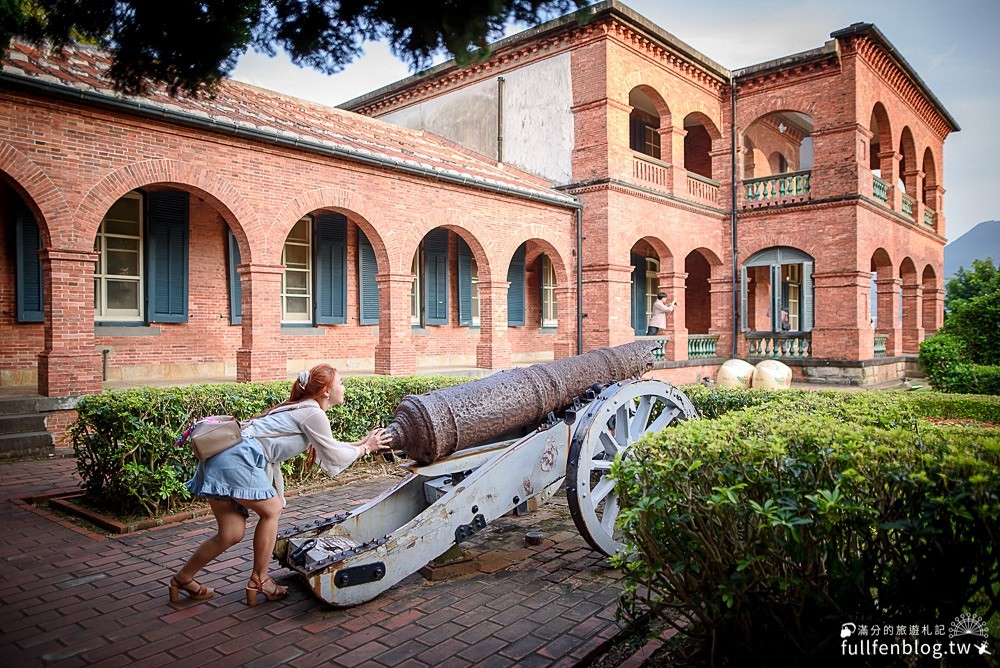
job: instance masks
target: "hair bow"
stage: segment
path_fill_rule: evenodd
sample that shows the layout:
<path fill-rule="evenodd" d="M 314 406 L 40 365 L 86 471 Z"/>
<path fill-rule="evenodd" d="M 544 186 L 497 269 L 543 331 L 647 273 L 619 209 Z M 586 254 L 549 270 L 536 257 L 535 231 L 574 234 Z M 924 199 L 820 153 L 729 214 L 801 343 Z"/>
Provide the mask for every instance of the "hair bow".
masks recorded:
<path fill-rule="evenodd" d="M 299 373 L 297 377 L 297 382 L 304 391 L 309 381 L 310 375 L 308 370 L 304 370 Z"/>

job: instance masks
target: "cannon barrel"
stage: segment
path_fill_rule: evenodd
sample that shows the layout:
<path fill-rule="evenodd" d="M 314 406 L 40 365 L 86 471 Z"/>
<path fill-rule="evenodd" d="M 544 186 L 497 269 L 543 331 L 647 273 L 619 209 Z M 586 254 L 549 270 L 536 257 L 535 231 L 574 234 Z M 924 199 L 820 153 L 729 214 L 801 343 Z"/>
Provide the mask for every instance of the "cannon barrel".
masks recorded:
<path fill-rule="evenodd" d="M 580 355 L 553 362 L 502 371 L 481 379 L 416 396 L 407 395 L 398 406 L 394 422 L 387 427 L 394 450 L 402 450 L 418 463 L 427 464 L 465 448 L 488 443 L 515 429 L 541 424 L 548 413 L 562 411 L 594 384 L 612 382 L 640 376 L 652 366 L 653 342 L 640 341 L 613 347 L 602 348 Z"/>

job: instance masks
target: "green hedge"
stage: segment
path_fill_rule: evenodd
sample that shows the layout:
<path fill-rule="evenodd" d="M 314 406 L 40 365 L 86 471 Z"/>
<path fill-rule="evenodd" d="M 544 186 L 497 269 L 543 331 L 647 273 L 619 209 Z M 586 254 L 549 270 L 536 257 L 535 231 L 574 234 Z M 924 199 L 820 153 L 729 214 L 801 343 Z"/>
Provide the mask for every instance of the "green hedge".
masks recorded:
<path fill-rule="evenodd" d="M 632 559 L 626 562 L 622 612 L 636 618 L 645 613 L 685 615 L 693 621 L 688 630 L 706 638 L 722 665 L 769 665 L 777 649 L 787 665 L 839 659 L 841 623 L 948 624 L 961 612 L 976 610 L 987 620 L 997 613 L 1000 572 L 997 532 L 1000 521 L 1000 429 L 935 423 L 922 418 L 936 416 L 1000 422 L 1000 404 L 991 397 L 966 397 L 914 392 L 773 392 L 765 399 L 749 391 L 715 390 L 691 392 L 696 407 L 728 408 L 718 420 L 691 420 L 640 441 L 627 459 L 614 465 L 622 509 L 620 518 Z"/>
<path fill-rule="evenodd" d="M 230 414 L 242 419 L 253 417 L 266 408 L 287 399 L 290 389 L 289 382 L 231 383 L 164 388 L 145 387 L 84 396 L 77 405 L 78 417 L 70 429 L 78 471 L 84 483 L 85 497 L 89 504 L 121 516 L 159 514 L 173 510 L 190 498 L 183 484 L 193 473 L 196 462 L 189 446 L 175 447 L 174 442 L 193 420 L 206 415 Z M 328 411 L 335 437 L 347 441 L 357 441 L 372 428 L 391 422 L 397 405 L 406 394 L 421 394 L 436 388 L 465 382 L 466 378 L 418 376 L 404 377 L 345 377 L 345 403 Z M 305 471 L 303 455 L 281 465 L 290 484 L 305 482 L 325 474 Z"/>

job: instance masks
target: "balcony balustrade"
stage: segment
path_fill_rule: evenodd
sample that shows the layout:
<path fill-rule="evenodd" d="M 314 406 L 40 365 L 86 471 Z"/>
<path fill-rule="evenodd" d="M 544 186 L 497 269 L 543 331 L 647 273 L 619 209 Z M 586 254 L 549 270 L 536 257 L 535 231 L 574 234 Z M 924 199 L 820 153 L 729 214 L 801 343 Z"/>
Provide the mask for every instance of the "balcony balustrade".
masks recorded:
<path fill-rule="evenodd" d="M 748 356 L 759 358 L 776 358 L 801 359 L 811 357 L 811 334 L 807 332 L 791 332 L 787 333 L 765 332 L 748 332 L 744 334 L 748 345 Z"/>
<path fill-rule="evenodd" d="M 714 204 L 717 204 L 719 199 L 719 190 L 720 184 L 717 182 L 695 173 L 689 172 L 687 176 L 687 189 L 688 195 L 694 199 Z"/>
<path fill-rule="evenodd" d="M 888 337 L 885 335 L 874 335 L 874 358 L 882 358 L 886 357 L 886 346 Z"/>
<path fill-rule="evenodd" d="M 873 197 L 878 200 L 884 203 L 888 203 L 888 194 L 889 184 L 877 176 L 873 176 Z"/>
<path fill-rule="evenodd" d="M 778 203 L 784 200 L 800 200 L 809 198 L 811 171 L 807 170 L 759 178 L 749 179 L 743 181 L 747 203 Z"/>
<path fill-rule="evenodd" d="M 935 211 L 929 208 L 925 207 L 924 212 L 924 217 L 923 222 L 927 225 L 933 227 L 935 223 L 936 213 Z"/>
<path fill-rule="evenodd" d="M 638 183 L 657 190 L 667 191 L 668 164 L 651 157 L 635 153 L 633 155 L 633 179 Z"/>
<path fill-rule="evenodd" d="M 718 335 L 708 335 L 690 334 L 688 338 L 688 359 L 710 358 L 716 356 L 716 348 L 719 337 Z"/>
<path fill-rule="evenodd" d="M 665 343 L 670 340 L 670 335 L 663 335 L 659 336 L 636 336 L 636 341 L 646 341 L 655 342 L 658 344 L 657 348 L 653 349 L 652 353 L 654 361 L 663 361 L 666 359 L 665 352 Z"/>
<path fill-rule="evenodd" d="M 915 200 L 903 193 L 901 203 L 901 209 L 903 214 L 911 218 L 914 218 L 915 206 Z"/>

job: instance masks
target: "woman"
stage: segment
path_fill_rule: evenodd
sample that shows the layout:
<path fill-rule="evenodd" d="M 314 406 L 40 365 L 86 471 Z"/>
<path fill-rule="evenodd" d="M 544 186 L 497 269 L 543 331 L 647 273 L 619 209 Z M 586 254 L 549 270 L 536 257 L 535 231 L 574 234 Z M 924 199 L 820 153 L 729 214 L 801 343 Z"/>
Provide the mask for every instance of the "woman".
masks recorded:
<path fill-rule="evenodd" d="M 676 300 L 668 304 L 667 302 L 668 296 L 666 292 L 658 292 L 656 300 L 652 303 L 652 312 L 648 323 L 646 335 L 649 336 L 664 335 L 666 332 L 666 314 L 673 311 L 677 304 Z"/>
<path fill-rule="evenodd" d="M 338 373 L 329 365 L 321 364 L 300 373 L 292 388 L 289 400 L 273 407 L 244 427 L 242 442 L 198 464 L 194 477 L 185 484 L 192 494 L 207 498 L 218 525 L 217 534 L 202 544 L 169 583 L 170 601 L 178 601 L 181 590 L 194 600 L 208 600 L 214 595 L 214 590 L 195 581 L 195 576 L 203 567 L 244 538 L 249 509 L 259 516 L 253 539 L 253 568 L 246 590 L 248 604 L 255 605 L 260 593 L 270 602 L 287 595 L 287 588 L 276 584 L 267 573 L 276 539 L 279 518 L 285 503 L 280 463 L 301 453 L 311 446 L 316 462 L 331 475 L 337 475 L 359 457 L 388 447 L 392 437 L 382 429 L 375 429 L 359 442 L 346 443 L 335 440 L 325 410 L 344 402 L 344 388 Z"/>

